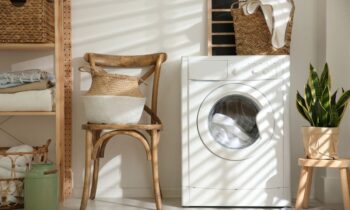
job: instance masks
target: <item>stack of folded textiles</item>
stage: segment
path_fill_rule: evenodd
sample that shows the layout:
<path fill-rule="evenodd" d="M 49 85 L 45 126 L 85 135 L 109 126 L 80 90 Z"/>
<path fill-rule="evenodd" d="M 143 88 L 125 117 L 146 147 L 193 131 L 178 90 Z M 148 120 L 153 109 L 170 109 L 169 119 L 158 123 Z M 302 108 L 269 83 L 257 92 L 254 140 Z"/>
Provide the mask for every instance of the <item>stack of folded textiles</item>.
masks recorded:
<path fill-rule="evenodd" d="M 47 72 L 37 69 L 30 69 L 32 70 L 27 70 L 15 72 L 0 73 L 0 111 L 52 111 L 54 100 L 54 77 Z"/>

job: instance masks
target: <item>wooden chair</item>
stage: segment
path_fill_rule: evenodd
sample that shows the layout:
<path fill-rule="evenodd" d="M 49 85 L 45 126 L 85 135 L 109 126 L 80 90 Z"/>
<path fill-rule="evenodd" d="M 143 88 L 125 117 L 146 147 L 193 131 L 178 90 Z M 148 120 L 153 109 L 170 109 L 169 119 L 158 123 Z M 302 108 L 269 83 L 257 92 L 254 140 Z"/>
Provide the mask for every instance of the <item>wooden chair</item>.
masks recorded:
<path fill-rule="evenodd" d="M 107 143 L 115 136 L 122 135 L 126 135 L 134 138 L 142 143 L 145 149 L 148 160 L 151 160 L 154 193 L 157 210 L 162 210 L 162 205 L 158 169 L 158 144 L 160 140 L 160 130 L 162 129 L 162 125 L 161 121 L 157 115 L 157 109 L 158 89 L 161 67 L 162 63 L 166 61 L 167 55 L 163 53 L 135 56 L 121 56 L 87 53 L 84 57 L 85 60 L 89 62 L 92 67 L 98 66 L 103 67 L 139 68 L 140 67 L 151 67 L 140 79 L 139 84 L 153 75 L 153 82 L 151 103 L 151 107 L 144 105 L 144 111 L 151 116 L 150 123 L 146 124 L 85 124 L 81 127 L 86 131 L 85 170 L 85 174 L 83 193 L 81 203 L 80 210 L 85 210 L 87 205 L 89 193 L 91 174 L 90 175 L 92 161 L 94 162 L 90 199 L 95 199 L 98 180 L 99 166 L 99 162 L 100 158 L 104 157 L 104 153 Z M 148 136 L 144 135 L 141 131 L 146 131 Z M 104 129 L 108 132 L 104 132 L 102 136 L 101 134 Z"/>
<path fill-rule="evenodd" d="M 312 180 L 313 172 L 314 168 L 338 168 L 340 172 L 343 200 L 344 206 L 344 210 L 350 210 L 350 190 L 349 192 L 350 186 L 350 159 L 325 160 L 309 159 L 299 158 L 299 165 L 302 167 L 300 177 L 296 203 L 295 208 L 296 210 L 300 210 L 303 208 L 308 208 L 309 204 L 309 200 L 311 189 Z"/>

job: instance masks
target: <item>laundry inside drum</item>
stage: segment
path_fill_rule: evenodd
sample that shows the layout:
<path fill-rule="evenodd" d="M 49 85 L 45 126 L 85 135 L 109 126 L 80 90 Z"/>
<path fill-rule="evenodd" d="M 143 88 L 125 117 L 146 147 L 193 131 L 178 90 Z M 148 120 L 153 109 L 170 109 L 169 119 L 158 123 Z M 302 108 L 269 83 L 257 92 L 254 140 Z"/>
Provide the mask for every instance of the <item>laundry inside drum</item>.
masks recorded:
<path fill-rule="evenodd" d="M 223 98 L 216 103 L 211 110 L 209 114 L 209 130 L 212 136 L 216 142 L 225 147 L 231 149 L 242 149 L 248 147 L 256 142 L 260 137 L 256 119 L 260 109 L 259 107 L 253 99 L 240 95 L 231 95 Z"/>

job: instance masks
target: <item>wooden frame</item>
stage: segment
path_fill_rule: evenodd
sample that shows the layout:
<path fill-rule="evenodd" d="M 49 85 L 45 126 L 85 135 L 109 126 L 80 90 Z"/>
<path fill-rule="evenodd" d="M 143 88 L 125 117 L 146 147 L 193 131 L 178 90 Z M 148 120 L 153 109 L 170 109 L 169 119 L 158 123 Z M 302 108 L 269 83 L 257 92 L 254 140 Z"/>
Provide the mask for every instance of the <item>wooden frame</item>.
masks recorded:
<path fill-rule="evenodd" d="M 325 160 L 315 159 L 309 159 L 299 158 L 299 165 L 301 166 L 301 170 L 298 190 L 296 203 L 295 208 L 296 210 L 300 210 L 308 208 L 309 204 L 309 200 L 311 189 L 312 180 L 313 172 L 314 168 L 338 168 L 340 172 L 343 200 L 344 206 L 344 210 L 350 210 L 350 159 Z"/>
<path fill-rule="evenodd" d="M 207 0 L 207 4 L 208 12 L 207 11 L 208 19 L 208 56 L 217 55 L 235 55 L 235 50 L 233 26 L 233 19 L 229 20 L 214 20 L 214 13 L 219 13 L 224 14 L 231 13 L 230 7 L 233 1 L 234 0 Z M 223 24 L 230 24 L 232 31 L 228 32 L 222 29 Z M 213 2 L 215 3 L 219 2 L 223 2 L 221 8 L 213 8 Z M 232 41 L 228 41 L 223 39 L 224 36 L 232 37 Z M 219 28 L 219 31 L 213 31 L 214 28 Z M 221 39 L 220 43 L 214 43 Z M 224 52 L 218 52 L 222 50 Z"/>
<path fill-rule="evenodd" d="M 154 193 L 157 210 L 162 210 L 162 204 L 158 168 L 158 146 L 160 139 L 160 130 L 162 129 L 162 125 L 161 121 L 157 115 L 158 90 L 161 66 L 163 62 L 167 59 L 167 55 L 165 53 L 161 53 L 138 56 L 122 56 L 106 55 L 89 53 L 84 56 L 86 61 L 90 62 L 90 66 L 94 69 L 96 66 L 109 67 L 121 67 L 125 68 L 142 67 L 152 66 L 141 78 L 140 81 L 143 81 L 153 75 L 153 81 L 151 107 L 145 106 L 144 111 L 150 115 L 151 119 L 150 123 L 146 124 L 86 124 L 82 126 L 86 131 L 85 169 L 85 173 L 83 193 L 81 203 L 80 210 L 85 210 L 87 206 L 88 198 L 95 199 L 98 181 L 99 165 L 100 158 L 104 157 L 104 151 L 108 142 L 115 136 L 122 135 L 126 135 L 132 137 L 140 142 L 145 148 L 147 159 L 151 161 L 152 165 L 152 173 Z M 94 165 L 92 177 L 92 184 L 91 181 L 91 165 L 92 161 Z M 145 136 L 140 130 L 146 131 L 148 137 Z M 91 185 L 91 192 L 89 197 L 90 185 Z M 101 136 L 102 130 L 106 131 Z"/>
<path fill-rule="evenodd" d="M 71 195 L 72 187 L 71 154 L 71 111 L 71 90 L 72 84 L 70 68 L 71 70 L 71 58 L 70 53 L 71 49 L 70 42 L 70 0 L 66 0 L 64 1 L 54 1 L 55 31 L 55 43 L 0 43 L 0 50 L 13 51 L 19 50 L 24 51 L 46 51 L 44 50 L 54 51 L 55 63 L 54 62 L 56 82 L 56 94 L 55 98 L 56 104 L 55 111 L 49 112 L 32 112 L 28 111 L 22 112 L 0 112 L 0 116 L 55 116 L 56 140 L 56 162 L 60 181 L 59 188 L 60 202 Z M 69 119 L 68 124 L 65 119 Z M 68 92 L 68 96 L 64 95 Z M 69 100 L 65 100 L 67 96 Z M 68 72 L 68 75 L 63 73 Z"/>

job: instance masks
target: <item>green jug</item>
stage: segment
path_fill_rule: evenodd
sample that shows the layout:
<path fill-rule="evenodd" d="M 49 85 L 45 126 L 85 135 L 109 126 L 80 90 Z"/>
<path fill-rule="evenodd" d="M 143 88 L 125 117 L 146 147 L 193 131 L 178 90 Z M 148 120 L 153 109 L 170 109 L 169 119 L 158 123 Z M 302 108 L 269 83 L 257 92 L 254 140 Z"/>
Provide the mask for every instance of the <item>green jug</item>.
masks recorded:
<path fill-rule="evenodd" d="M 25 210 L 59 210 L 58 197 L 58 179 L 57 172 L 54 168 L 54 165 L 51 163 L 41 163 L 39 164 L 32 164 L 31 169 L 25 177 L 24 182 L 24 202 Z"/>

